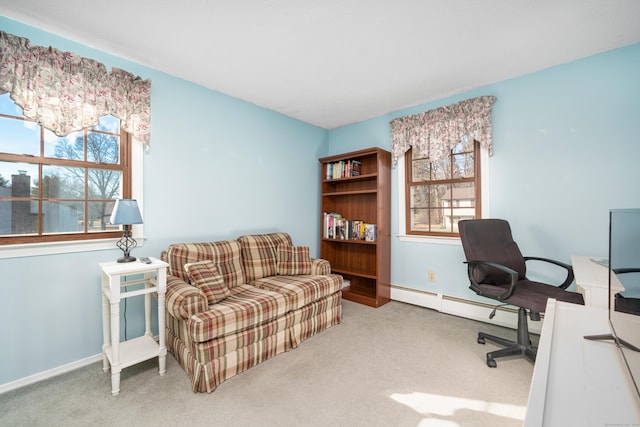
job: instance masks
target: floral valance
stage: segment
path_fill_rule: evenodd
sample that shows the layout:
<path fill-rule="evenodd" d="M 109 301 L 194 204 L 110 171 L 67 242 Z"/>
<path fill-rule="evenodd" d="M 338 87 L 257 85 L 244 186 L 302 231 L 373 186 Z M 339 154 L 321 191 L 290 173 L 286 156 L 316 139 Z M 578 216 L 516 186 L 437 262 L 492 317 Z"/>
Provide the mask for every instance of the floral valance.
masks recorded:
<path fill-rule="evenodd" d="M 109 114 L 121 119 L 124 129 L 148 147 L 150 140 L 150 79 L 144 80 L 123 70 L 114 68 L 109 72 L 104 64 L 69 52 L 63 52 L 51 47 L 31 46 L 29 40 L 0 31 L 0 94 L 9 92 L 13 101 L 23 109 L 24 116 L 31 119 L 60 136 L 65 136 L 72 132 L 98 124 L 98 117 Z"/>
<path fill-rule="evenodd" d="M 458 103 L 417 114 L 391 120 L 392 158 L 393 167 L 397 164 L 397 159 L 412 147 L 418 150 L 420 155 L 427 156 L 433 161 L 441 160 L 449 155 L 452 148 L 464 138 L 471 138 L 478 141 L 491 152 L 492 146 L 491 113 L 492 105 L 497 98 L 493 96 L 483 96 L 462 101 Z"/>

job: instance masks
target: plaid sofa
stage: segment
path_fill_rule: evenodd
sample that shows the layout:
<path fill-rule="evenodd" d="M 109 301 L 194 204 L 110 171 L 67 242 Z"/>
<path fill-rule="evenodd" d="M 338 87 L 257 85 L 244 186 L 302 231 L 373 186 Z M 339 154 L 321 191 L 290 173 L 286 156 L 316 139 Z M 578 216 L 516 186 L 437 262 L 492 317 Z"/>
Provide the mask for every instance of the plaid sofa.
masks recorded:
<path fill-rule="evenodd" d="M 288 233 L 264 234 L 244 235 L 235 240 L 211 242 L 172 244 L 162 253 L 161 258 L 168 263 L 166 302 L 166 340 L 168 349 L 189 376 L 194 392 L 212 392 L 223 381 L 278 354 L 297 347 L 302 341 L 340 322 L 342 314 L 341 297 L 342 277 L 331 273 L 329 261 L 308 258 L 308 247 L 294 247 Z M 205 277 L 194 274 L 194 270 L 205 271 Z"/>

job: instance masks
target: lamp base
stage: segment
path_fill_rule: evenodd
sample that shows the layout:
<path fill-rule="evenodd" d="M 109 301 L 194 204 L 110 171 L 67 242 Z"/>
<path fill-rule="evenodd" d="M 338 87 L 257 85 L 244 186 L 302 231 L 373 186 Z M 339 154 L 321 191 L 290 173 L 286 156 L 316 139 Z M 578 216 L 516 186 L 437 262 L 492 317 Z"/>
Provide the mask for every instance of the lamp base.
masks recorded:
<path fill-rule="evenodd" d="M 130 256 L 124 256 L 117 259 L 118 264 L 119 263 L 124 263 L 136 261 L 136 257 Z"/>

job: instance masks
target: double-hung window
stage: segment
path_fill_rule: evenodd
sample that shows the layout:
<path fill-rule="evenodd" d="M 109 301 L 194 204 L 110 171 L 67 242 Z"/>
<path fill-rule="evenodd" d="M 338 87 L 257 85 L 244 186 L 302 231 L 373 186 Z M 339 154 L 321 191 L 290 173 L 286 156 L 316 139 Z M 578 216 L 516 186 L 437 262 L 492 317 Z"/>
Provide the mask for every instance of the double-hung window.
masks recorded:
<path fill-rule="evenodd" d="M 116 199 L 132 197 L 131 136 L 120 127 L 120 120 L 112 116 L 104 116 L 100 118 L 98 125 L 60 137 L 29 119 L 25 118 L 20 109 L 7 94 L 0 95 L 0 245 L 27 243 L 41 243 L 101 239 L 121 236 L 118 226 L 109 224 L 109 217 Z"/>
<path fill-rule="evenodd" d="M 461 220 L 481 217 L 481 198 L 480 143 L 470 138 L 463 138 L 459 143 L 453 146 L 447 156 L 438 160 L 431 160 L 428 155 L 420 156 L 414 148 L 405 153 L 405 198 L 405 222 L 407 235 L 453 237 L 459 237 L 457 224 Z"/>
<path fill-rule="evenodd" d="M 439 242 L 446 243 L 459 241 L 458 224 L 460 220 L 481 218 L 489 213 L 483 207 L 482 200 L 488 200 L 486 188 L 488 157 L 492 149 L 491 134 L 491 112 L 496 96 L 480 96 L 439 108 L 408 116 L 396 118 L 390 122 L 393 164 L 398 166 L 399 198 L 399 227 L 400 237 L 425 237 L 436 238 Z"/>

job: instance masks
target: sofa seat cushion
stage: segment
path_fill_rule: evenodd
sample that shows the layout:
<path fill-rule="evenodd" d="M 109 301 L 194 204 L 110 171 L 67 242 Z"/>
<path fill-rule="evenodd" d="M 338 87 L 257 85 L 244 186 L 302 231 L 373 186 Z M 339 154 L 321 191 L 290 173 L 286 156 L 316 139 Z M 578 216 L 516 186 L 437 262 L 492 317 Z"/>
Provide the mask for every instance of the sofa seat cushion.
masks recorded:
<path fill-rule="evenodd" d="M 292 246 L 292 240 L 288 233 L 280 233 L 244 235 L 237 239 L 241 247 L 243 265 L 246 283 L 250 283 L 255 280 L 265 277 L 273 276 L 277 274 L 277 255 L 276 248 L 280 245 Z"/>
<path fill-rule="evenodd" d="M 288 316 L 285 315 L 261 325 L 239 332 L 227 335 L 204 342 L 191 343 L 191 351 L 201 363 L 206 363 L 257 343 L 262 342 L 272 336 L 282 334 L 284 338 L 279 340 L 287 345 L 287 351 L 289 348 L 287 334 L 289 326 L 288 323 Z"/>
<path fill-rule="evenodd" d="M 340 291 L 342 287 L 342 276 L 334 274 L 328 275 L 303 275 L 289 276 L 281 275 L 262 278 L 251 283 L 258 288 L 270 290 L 281 294 L 285 296 L 289 310 L 296 310 L 313 302 L 327 296 Z"/>
<path fill-rule="evenodd" d="M 208 310 L 191 316 L 188 322 L 189 335 L 194 342 L 204 342 L 216 338 L 248 329 L 265 323 L 284 315 L 288 309 L 287 300 L 282 294 L 266 289 L 262 289 L 249 285 L 240 285 L 231 289 L 230 295 L 224 300 L 209 306 Z"/>
<path fill-rule="evenodd" d="M 184 268 L 185 264 L 190 263 L 195 263 L 200 261 L 209 260 L 216 266 L 226 285 L 230 289 L 238 285 L 246 283 L 241 258 L 241 251 L 240 244 L 235 240 L 227 240 L 223 241 L 195 243 L 182 243 L 170 245 L 166 252 L 166 260 L 169 265 L 169 269 L 168 274 L 178 277 L 185 281 L 189 282 L 190 280 Z"/>

